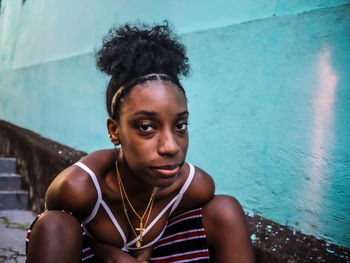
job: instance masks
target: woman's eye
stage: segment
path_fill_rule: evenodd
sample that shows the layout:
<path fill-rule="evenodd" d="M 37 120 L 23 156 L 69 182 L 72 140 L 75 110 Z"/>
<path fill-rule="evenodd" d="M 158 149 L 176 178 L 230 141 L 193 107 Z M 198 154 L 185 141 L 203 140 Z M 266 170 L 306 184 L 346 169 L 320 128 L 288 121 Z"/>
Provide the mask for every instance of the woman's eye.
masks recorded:
<path fill-rule="evenodd" d="M 139 130 L 146 132 L 150 131 L 154 130 L 153 129 L 152 125 L 148 124 L 142 124 L 138 126 Z"/>
<path fill-rule="evenodd" d="M 188 124 L 186 123 L 180 123 L 176 125 L 176 128 L 181 131 L 183 131 L 187 129 Z"/>

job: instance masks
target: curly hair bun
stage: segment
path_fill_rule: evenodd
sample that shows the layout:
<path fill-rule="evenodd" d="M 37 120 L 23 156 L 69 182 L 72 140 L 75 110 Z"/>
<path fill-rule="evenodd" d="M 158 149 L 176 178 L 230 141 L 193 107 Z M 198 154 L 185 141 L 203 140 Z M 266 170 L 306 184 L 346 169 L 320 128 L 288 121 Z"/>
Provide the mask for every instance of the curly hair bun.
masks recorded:
<path fill-rule="evenodd" d="M 129 24 L 119 27 L 113 27 L 103 39 L 103 46 L 96 54 L 97 67 L 103 72 L 111 76 L 120 86 L 138 77 L 153 73 L 161 73 L 169 75 L 173 78 L 178 79 L 182 76 L 186 76 L 189 71 L 188 59 L 185 53 L 185 47 L 178 41 L 178 37 L 171 30 L 167 21 L 162 22 L 164 23 L 151 27 L 145 24 Z"/>

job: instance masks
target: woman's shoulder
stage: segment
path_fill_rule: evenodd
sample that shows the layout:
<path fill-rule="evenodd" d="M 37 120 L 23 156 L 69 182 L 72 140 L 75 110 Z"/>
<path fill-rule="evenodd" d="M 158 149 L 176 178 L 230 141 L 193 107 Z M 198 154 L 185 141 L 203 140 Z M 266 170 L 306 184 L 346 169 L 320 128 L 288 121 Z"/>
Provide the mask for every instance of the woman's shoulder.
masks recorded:
<path fill-rule="evenodd" d="M 117 155 L 118 151 L 117 149 L 102 149 L 104 150 L 99 150 L 91 153 L 83 157 L 80 161 L 82 163 L 89 167 L 89 169 L 93 171 L 94 173 L 99 175 L 104 173 L 113 166 Z"/>
<path fill-rule="evenodd" d="M 183 200 L 177 210 L 180 212 L 186 211 L 193 208 L 201 206 L 206 203 L 214 197 L 215 187 L 214 181 L 210 175 L 206 172 L 197 166 L 193 166 L 194 168 L 194 172 L 192 180 L 189 185 L 185 193 L 184 192 Z M 188 168 L 188 173 L 190 177 L 190 168 Z"/>
<path fill-rule="evenodd" d="M 46 195 L 46 202 L 47 208 L 52 210 L 61 209 L 80 214 L 88 214 L 93 208 L 97 200 L 97 193 L 96 186 L 91 177 L 94 176 L 97 180 L 108 168 L 113 161 L 113 150 L 102 150 L 94 152 L 82 158 L 79 162 L 80 164 L 71 166 L 62 171 L 53 181 L 48 188 Z"/>
<path fill-rule="evenodd" d="M 215 190 L 215 186 L 214 182 L 212 178 L 207 172 L 200 168 L 196 166 L 194 166 L 195 168 L 194 175 L 191 183 L 188 189 L 187 193 L 194 198 L 198 198 L 199 200 L 204 199 L 202 200 L 207 200 L 211 199 L 214 195 Z"/>

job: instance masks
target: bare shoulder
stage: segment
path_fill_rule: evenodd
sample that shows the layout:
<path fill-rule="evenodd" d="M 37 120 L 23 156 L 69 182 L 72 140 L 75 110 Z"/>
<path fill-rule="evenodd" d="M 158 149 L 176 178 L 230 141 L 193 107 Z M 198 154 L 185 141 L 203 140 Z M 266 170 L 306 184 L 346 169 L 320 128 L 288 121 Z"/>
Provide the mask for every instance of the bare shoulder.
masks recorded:
<path fill-rule="evenodd" d="M 200 206 L 206 203 L 211 200 L 214 196 L 215 189 L 215 185 L 213 180 L 211 176 L 206 172 L 198 167 L 195 167 L 194 176 L 191 183 L 188 188 L 184 195 L 184 201 L 182 205 L 185 209 L 189 209 Z"/>
<path fill-rule="evenodd" d="M 61 172 L 50 185 L 46 194 L 46 203 L 49 210 L 63 209 L 83 216 L 88 215 L 95 205 L 97 198 L 97 193 L 96 188 L 89 174 L 78 166 L 72 165 Z M 112 159 L 112 150 L 102 150 L 100 151 L 94 152 L 82 158 L 80 162 L 86 165 L 98 177 L 104 172 L 111 161 L 108 159 Z"/>
<path fill-rule="evenodd" d="M 117 155 L 118 150 L 114 149 L 102 149 L 104 150 L 99 150 L 89 154 L 82 158 L 80 161 L 86 165 L 93 171 L 97 174 L 102 174 L 112 166 L 113 166 Z"/>
<path fill-rule="evenodd" d="M 47 191 L 45 200 L 46 200 L 47 209 L 52 210 L 61 210 L 61 209 L 76 213 L 77 214 L 85 214 L 93 205 L 97 197 L 97 193 L 95 189 L 92 181 L 87 173 L 78 166 L 71 166 L 66 169 L 59 174 L 50 185 Z"/>
<path fill-rule="evenodd" d="M 210 199 L 213 197 L 215 189 L 215 185 L 213 180 L 211 176 L 206 172 L 200 168 L 199 167 L 195 167 L 195 172 L 193 180 L 188 190 L 188 193 L 194 196 L 198 196 L 199 198 Z"/>

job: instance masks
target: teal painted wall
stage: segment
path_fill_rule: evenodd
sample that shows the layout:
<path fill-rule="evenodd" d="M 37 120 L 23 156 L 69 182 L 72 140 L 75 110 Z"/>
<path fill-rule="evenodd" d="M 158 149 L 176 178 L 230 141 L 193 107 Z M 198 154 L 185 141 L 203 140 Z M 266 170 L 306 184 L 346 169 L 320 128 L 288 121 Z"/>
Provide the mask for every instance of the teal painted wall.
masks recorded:
<path fill-rule="evenodd" d="M 222 1 L 211 2 L 178 0 L 165 3 L 161 1 L 61 1 L 25 0 L 3 0 L 0 17 L 0 118 L 4 119 L 81 150 L 90 151 L 110 146 L 106 135 L 104 93 L 108 78 L 95 70 L 93 53 L 112 24 L 135 20 L 160 21 L 164 18 L 170 19 L 186 44 L 192 67 L 192 75 L 183 82 L 188 94 L 190 111 L 190 141 L 189 160 L 208 171 L 215 179 L 218 192 L 236 196 L 248 212 L 257 214 L 336 244 L 350 247 L 350 117 L 350 1 L 248 1 Z"/>

